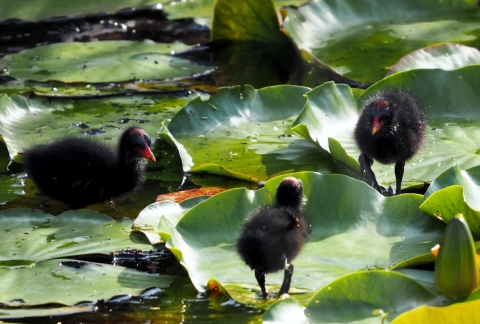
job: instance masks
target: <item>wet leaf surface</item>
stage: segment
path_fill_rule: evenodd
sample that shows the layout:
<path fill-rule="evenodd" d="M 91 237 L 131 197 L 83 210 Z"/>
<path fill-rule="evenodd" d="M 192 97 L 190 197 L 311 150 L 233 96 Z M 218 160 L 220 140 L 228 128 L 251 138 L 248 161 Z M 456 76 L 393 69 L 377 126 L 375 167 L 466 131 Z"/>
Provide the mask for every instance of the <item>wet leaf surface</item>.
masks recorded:
<path fill-rule="evenodd" d="M 302 180 L 307 201 L 304 211 L 312 231 L 300 255 L 294 260 L 295 270 L 292 282 L 292 296 L 305 302 L 309 292 L 315 291 L 344 275 L 361 270 L 380 268 L 388 269 L 394 264 L 429 251 L 440 239 L 444 224 L 417 209 L 421 201 L 421 196 L 408 194 L 386 199 L 364 183 L 339 175 L 323 175 L 307 172 L 292 175 Z M 283 176 L 268 181 L 263 189 L 253 191 L 234 189 L 214 196 L 192 208 L 180 219 L 169 220 L 169 215 L 160 211 L 156 213 L 163 215 L 157 228 L 168 247 L 186 268 L 193 283 L 199 291 L 204 291 L 210 278 L 214 278 L 222 284 L 231 296 L 240 301 L 263 307 L 255 277 L 248 267 L 240 260 L 235 248 L 235 242 L 245 218 L 261 206 L 271 205 L 274 193 Z M 267 285 L 274 293 L 283 278 L 282 273 L 267 275 Z M 371 249 L 372 244 L 377 248 Z"/>

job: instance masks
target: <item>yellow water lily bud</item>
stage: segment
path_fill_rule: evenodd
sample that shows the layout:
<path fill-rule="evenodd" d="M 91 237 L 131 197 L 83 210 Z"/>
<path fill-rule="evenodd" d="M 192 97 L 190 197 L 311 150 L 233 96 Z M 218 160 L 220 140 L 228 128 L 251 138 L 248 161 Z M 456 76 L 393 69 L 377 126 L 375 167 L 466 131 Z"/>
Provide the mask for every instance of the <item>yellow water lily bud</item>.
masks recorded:
<path fill-rule="evenodd" d="M 467 295 L 477 287 L 478 275 L 476 251 L 472 235 L 468 226 L 462 214 L 458 214 L 449 221 L 442 237 L 435 266 L 435 271 L 434 278 L 437 289 L 449 298 L 454 299 Z"/>

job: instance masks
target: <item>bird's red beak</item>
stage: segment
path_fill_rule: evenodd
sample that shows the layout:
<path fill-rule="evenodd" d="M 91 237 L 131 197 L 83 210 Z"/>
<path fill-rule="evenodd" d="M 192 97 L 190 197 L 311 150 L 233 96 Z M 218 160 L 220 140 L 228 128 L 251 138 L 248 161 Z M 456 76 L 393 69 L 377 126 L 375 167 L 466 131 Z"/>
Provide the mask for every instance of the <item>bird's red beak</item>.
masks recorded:
<path fill-rule="evenodd" d="M 150 148 L 146 143 L 144 146 L 144 151 L 142 153 L 143 157 L 153 162 L 156 162 L 156 159 Z"/>
<path fill-rule="evenodd" d="M 380 122 L 379 119 L 378 115 L 375 115 L 374 118 L 372 128 L 372 135 L 374 135 L 383 125 L 385 121 Z"/>

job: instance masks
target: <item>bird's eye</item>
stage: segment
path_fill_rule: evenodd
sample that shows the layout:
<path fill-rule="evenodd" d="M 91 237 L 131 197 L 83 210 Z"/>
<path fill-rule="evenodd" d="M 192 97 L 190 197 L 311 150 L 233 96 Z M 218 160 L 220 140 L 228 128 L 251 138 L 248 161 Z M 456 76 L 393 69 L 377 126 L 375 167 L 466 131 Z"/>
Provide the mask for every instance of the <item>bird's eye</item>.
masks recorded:
<path fill-rule="evenodd" d="M 370 107 L 368 111 L 369 116 L 373 118 L 375 116 L 376 112 L 376 110 L 374 106 L 373 105 L 371 106 Z"/>
<path fill-rule="evenodd" d="M 148 145 L 149 147 L 151 144 L 151 137 L 150 139 L 149 135 L 146 134 L 142 137 L 144 137 L 144 139 Z"/>
<path fill-rule="evenodd" d="M 383 120 L 388 114 L 389 112 L 389 108 L 384 108 L 380 110 L 378 114 L 379 118 L 379 120 Z"/>

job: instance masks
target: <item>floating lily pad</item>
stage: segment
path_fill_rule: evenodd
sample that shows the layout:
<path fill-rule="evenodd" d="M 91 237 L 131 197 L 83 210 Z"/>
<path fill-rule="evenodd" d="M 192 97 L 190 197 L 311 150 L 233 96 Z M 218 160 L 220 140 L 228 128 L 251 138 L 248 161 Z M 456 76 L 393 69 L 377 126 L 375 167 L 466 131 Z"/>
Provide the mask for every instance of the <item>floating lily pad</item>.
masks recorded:
<path fill-rule="evenodd" d="M 20 95 L 14 95 L 10 97 L 4 95 L 0 96 L 0 132 L 3 136 L 11 157 L 24 150 L 32 145 L 44 143 L 67 135 L 84 136 L 90 134 L 100 139 L 104 139 L 116 146 L 118 136 L 122 130 L 133 124 L 140 126 L 155 140 L 154 134 L 158 131 L 162 122 L 173 117 L 177 109 L 196 94 L 193 94 L 189 97 L 181 97 L 174 95 L 161 95 L 147 96 L 139 94 L 128 97 L 123 96 L 104 99 L 81 100 L 45 98 L 34 96 L 30 98 Z"/>
<path fill-rule="evenodd" d="M 480 72 L 480 66 L 474 65 L 451 71 L 435 69 L 413 70 L 395 74 L 373 85 L 360 95 L 358 102 L 359 107 L 373 94 L 378 91 L 396 88 L 407 90 L 415 97 L 427 115 L 427 127 L 425 144 L 418 154 L 406 163 L 403 186 L 413 185 L 433 180 L 441 173 L 455 164 L 466 169 L 480 164 L 480 157 L 477 153 L 480 141 L 480 124 L 476 122 L 480 117 L 480 111 L 471 103 L 480 100 L 480 87 L 478 87 L 477 77 Z M 354 99 L 345 86 L 327 83 L 306 94 L 308 100 L 293 129 L 324 149 L 329 150 L 336 159 L 349 166 L 356 169 L 357 164 L 356 160 L 360 154 L 353 138 L 359 108 L 354 103 Z M 373 168 L 379 182 L 388 185 L 395 184 L 393 165 L 382 165 L 374 162 Z"/>
<path fill-rule="evenodd" d="M 39 210 L 23 209 L 10 209 L 0 212 L 0 221 L 2 232 L 0 243 L 2 247 L 0 251 L 0 268 L 14 268 L 24 266 L 31 266 L 36 262 L 50 259 L 84 254 L 99 253 L 107 254 L 119 249 L 151 249 L 150 244 L 140 235 L 131 232 L 132 220 L 127 218 L 117 221 L 103 214 L 89 210 L 79 210 L 65 212 L 58 216 L 53 216 Z"/>
<path fill-rule="evenodd" d="M 305 103 L 304 95 L 309 88 L 294 86 L 276 86 L 257 90 L 248 85 L 244 87 L 220 88 L 217 94 L 211 96 L 209 100 L 195 99 L 191 101 L 177 113 L 168 126 L 168 130 L 178 143 L 177 147 L 182 157 L 184 171 L 205 170 L 204 164 L 218 164 L 219 168 L 212 166 L 206 171 L 217 173 L 215 169 L 222 170 L 221 175 L 230 172 L 243 174 L 242 179 L 250 177 L 263 180 L 282 173 L 305 170 L 319 170 L 326 173 L 332 172 L 345 173 L 345 169 L 333 161 L 328 155 L 303 139 L 299 139 L 290 129 L 291 124 Z"/>
<path fill-rule="evenodd" d="M 171 51 L 185 49 L 184 45 L 171 45 L 157 44 L 151 41 L 136 42 L 130 41 L 103 41 L 99 42 L 82 43 L 76 42 L 55 44 L 42 46 L 7 55 L 3 58 L 8 64 L 7 74 L 12 77 L 23 80 L 46 81 L 77 82 L 94 83 L 117 82 L 139 79 L 161 79 L 182 78 L 211 71 L 213 67 L 197 64 L 189 60 L 170 55 Z"/>
<path fill-rule="evenodd" d="M 399 72 L 415 69 L 439 68 L 445 70 L 451 70 L 464 67 L 468 65 L 476 64 L 480 64 L 480 52 L 476 48 L 465 46 L 458 44 L 445 43 L 433 45 L 413 52 L 404 57 L 390 69 L 387 75 Z"/>
<path fill-rule="evenodd" d="M 117 295 L 138 295 L 147 288 L 152 287 L 166 288 L 172 281 L 172 277 L 168 275 L 154 275 L 118 266 L 77 261 L 66 259 L 42 261 L 29 267 L 24 267 L 12 270 L 13 269 L 0 268 L 0 284 L 2 288 L 2 293 L 0 297 L 0 303 L 12 306 L 31 306 L 51 303 L 71 306 L 83 301 L 97 302 L 98 300 L 107 299 Z"/>
<path fill-rule="evenodd" d="M 321 289 L 314 295 L 305 309 L 305 313 L 310 322 L 320 323 L 348 323 L 372 319 L 366 322 L 376 323 L 383 322 L 382 317 L 391 320 L 404 312 L 425 304 L 441 305 L 447 301 L 444 297 L 433 294 L 418 283 L 405 275 L 391 271 L 365 271 L 345 276 L 329 284 Z"/>
<path fill-rule="evenodd" d="M 429 214 L 443 219 L 446 222 L 453 218 L 459 213 L 463 214 L 468 224 L 471 231 L 480 234 L 480 205 L 478 199 L 480 192 L 480 166 L 465 170 L 460 170 L 458 166 L 453 166 L 441 174 L 434 180 L 424 196 L 424 201 L 420 207 L 424 211 Z"/>
<path fill-rule="evenodd" d="M 97 306 L 90 305 L 92 306 L 83 306 L 61 307 L 57 307 L 53 308 L 49 307 L 41 308 L 37 307 L 33 308 L 0 308 L 0 320 L 5 321 L 22 318 L 23 322 L 32 317 L 47 316 L 69 315 L 88 312 L 93 312 Z"/>
<path fill-rule="evenodd" d="M 178 220 L 184 215 L 184 213 L 200 202 L 208 198 L 209 197 L 202 196 L 186 200 L 180 203 L 178 203 L 168 200 L 151 204 L 141 211 L 137 218 L 135 219 L 132 230 L 144 233 L 152 245 L 160 243 L 161 241 L 160 237 L 156 230 L 155 230 L 162 216 L 168 215 L 170 221 L 176 224 Z"/>
<path fill-rule="evenodd" d="M 342 276 L 359 270 L 373 268 L 389 268 L 396 263 L 425 253 L 439 241 L 445 225 L 417 209 L 423 198 L 419 195 L 407 194 L 387 199 L 364 183 L 342 175 L 324 175 L 308 172 L 291 174 L 303 181 L 306 201 L 304 211 L 312 231 L 301 253 L 293 262 L 295 269 L 293 277 L 291 295 L 300 299 L 303 292 L 314 291 Z M 284 176 L 269 180 L 261 190 L 251 191 L 242 188 L 234 189 L 216 195 L 191 209 L 175 224 L 177 217 L 170 221 L 168 215 L 164 212 L 157 229 L 169 248 L 187 270 L 194 285 L 199 291 L 204 291 L 210 278 L 217 279 L 234 299 L 253 302 L 252 289 L 258 299 L 259 289 L 253 273 L 241 260 L 236 251 L 235 244 L 243 223 L 248 216 L 261 206 L 271 205 L 277 187 Z M 267 276 L 267 285 L 275 291 L 283 279 L 283 272 Z"/>
<path fill-rule="evenodd" d="M 23 181 L 21 178 L 14 176 L 6 176 L 0 174 L 0 205 L 4 204 L 8 201 L 15 198 L 17 196 L 23 194 Z"/>
<path fill-rule="evenodd" d="M 287 15 L 284 25 L 299 47 L 307 50 L 320 60 L 347 77 L 365 82 L 370 82 L 381 79 L 389 69 L 394 64 L 402 57 L 415 50 L 440 42 L 454 42 L 476 47 L 480 45 L 478 22 L 478 10 L 476 1 L 468 0 L 449 0 L 440 2 L 435 0 L 420 1 L 408 0 L 397 0 L 385 2 L 380 0 L 312 0 L 297 8 L 290 7 L 286 9 Z"/>

